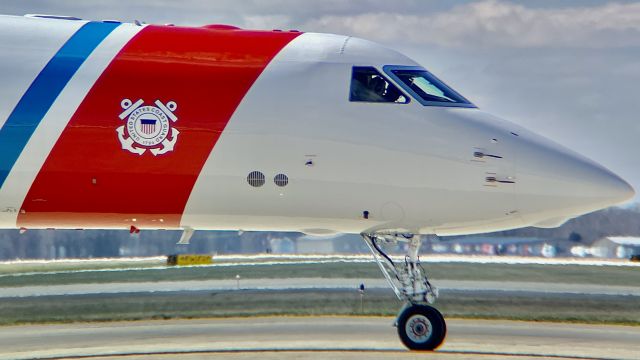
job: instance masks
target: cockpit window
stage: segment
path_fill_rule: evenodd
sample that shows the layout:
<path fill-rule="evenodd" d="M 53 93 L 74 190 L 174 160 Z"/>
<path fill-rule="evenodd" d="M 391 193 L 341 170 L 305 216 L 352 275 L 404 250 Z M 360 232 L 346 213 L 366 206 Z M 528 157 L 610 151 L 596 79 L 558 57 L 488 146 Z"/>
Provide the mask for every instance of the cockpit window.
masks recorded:
<path fill-rule="evenodd" d="M 355 102 L 369 102 L 392 103 L 408 103 L 408 99 L 396 86 L 391 83 L 373 67 L 353 67 L 352 78 L 350 92 L 350 101 Z"/>
<path fill-rule="evenodd" d="M 476 107 L 462 96 L 426 70 L 419 67 L 385 66 L 384 69 L 387 74 L 398 83 L 417 100 L 424 105 L 437 106 L 470 107 Z"/>

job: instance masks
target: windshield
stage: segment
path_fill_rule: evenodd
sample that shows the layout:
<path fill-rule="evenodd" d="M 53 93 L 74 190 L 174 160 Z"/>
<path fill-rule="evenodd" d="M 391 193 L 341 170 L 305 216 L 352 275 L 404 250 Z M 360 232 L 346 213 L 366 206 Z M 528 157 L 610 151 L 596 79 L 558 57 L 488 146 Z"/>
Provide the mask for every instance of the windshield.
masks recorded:
<path fill-rule="evenodd" d="M 406 90 L 424 105 L 442 106 L 475 107 L 469 101 L 424 69 L 415 67 L 386 66 L 384 70 Z"/>
<path fill-rule="evenodd" d="M 383 76 L 373 67 L 353 67 L 350 94 L 350 101 L 355 102 L 367 102 L 390 103 L 408 103 L 408 98 L 404 96 L 400 90 Z"/>

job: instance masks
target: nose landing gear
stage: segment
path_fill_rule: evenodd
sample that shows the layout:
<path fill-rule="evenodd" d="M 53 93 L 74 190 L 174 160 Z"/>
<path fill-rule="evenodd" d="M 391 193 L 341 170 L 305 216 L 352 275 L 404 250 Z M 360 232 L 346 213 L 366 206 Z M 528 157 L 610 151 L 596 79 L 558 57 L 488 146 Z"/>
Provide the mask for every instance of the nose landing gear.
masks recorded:
<path fill-rule="evenodd" d="M 437 289 L 431 285 L 419 260 L 418 254 L 421 243 L 420 237 L 409 234 L 375 234 L 361 234 L 373 254 L 375 260 L 398 298 L 406 304 L 397 318 L 396 325 L 399 336 L 404 345 L 411 350 L 434 350 L 442 344 L 446 336 L 446 323 L 441 313 L 429 304 L 434 303 L 438 295 Z M 384 251 L 381 244 L 386 243 L 396 243 L 400 241 L 408 242 L 408 250 L 403 263 L 396 263 Z"/>

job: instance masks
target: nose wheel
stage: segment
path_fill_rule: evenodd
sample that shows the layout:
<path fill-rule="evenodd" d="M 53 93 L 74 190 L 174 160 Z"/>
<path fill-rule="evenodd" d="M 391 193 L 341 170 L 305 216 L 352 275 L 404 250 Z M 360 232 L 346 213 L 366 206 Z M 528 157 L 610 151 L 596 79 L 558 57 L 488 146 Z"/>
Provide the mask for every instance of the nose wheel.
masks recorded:
<path fill-rule="evenodd" d="M 404 310 L 397 319 L 397 328 L 398 334 L 403 344 L 411 350 L 428 351 L 434 350 L 442 344 L 446 336 L 446 324 L 442 315 L 437 309 L 427 305 L 411 305 Z"/>
<path fill-rule="evenodd" d="M 375 234 L 362 234 L 363 238 L 370 249 L 383 274 L 391 286 L 399 300 L 407 304 L 400 314 L 396 322 L 398 333 L 403 344 L 409 349 L 426 351 L 435 349 L 443 343 L 447 332 L 445 320 L 440 312 L 429 304 L 434 303 L 438 295 L 437 289 L 431 285 L 427 278 L 426 273 L 419 260 L 418 254 L 421 243 L 421 237 L 410 234 L 377 233 Z M 395 244 L 400 241 L 408 243 L 408 251 L 403 262 L 396 263 L 383 249 L 383 244 Z"/>

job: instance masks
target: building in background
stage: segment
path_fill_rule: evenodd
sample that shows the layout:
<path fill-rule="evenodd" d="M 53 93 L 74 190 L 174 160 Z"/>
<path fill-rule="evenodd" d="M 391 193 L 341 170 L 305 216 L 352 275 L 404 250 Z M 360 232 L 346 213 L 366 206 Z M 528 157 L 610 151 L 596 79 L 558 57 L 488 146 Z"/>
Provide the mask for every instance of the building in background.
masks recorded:
<path fill-rule="evenodd" d="M 596 241 L 590 246 L 579 246 L 573 247 L 571 251 L 573 255 L 583 257 L 590 256 L 602 258 L 612 258 L 627 259 L 631 257 L 631 255 L 640 254 L 640 237 L 626 237 L 608 236 Z"/>

